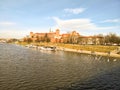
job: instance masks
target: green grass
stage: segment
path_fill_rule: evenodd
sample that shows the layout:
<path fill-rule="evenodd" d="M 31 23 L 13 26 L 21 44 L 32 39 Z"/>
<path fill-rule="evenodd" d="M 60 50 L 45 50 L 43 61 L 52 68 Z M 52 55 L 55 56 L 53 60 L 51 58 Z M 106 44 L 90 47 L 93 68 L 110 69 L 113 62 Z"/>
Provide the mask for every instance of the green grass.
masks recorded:
<path fill-rule="evenodd" d="M 80 50 L 94 51 L 97 52 L 109 52 L 114 50 L 118 48 L 118 46 L 110 46 L 96 45 L 81 45 L 73 44 L 75 45 L 71 44 L 62 44 L 58 43 L 60 44 L 46 43 L 42 43 L 39 45 L 50 45 L 60 47 L 73 49 Z"/>
<path fill-rule="evenodd" d="M 72 49 L 81 50 L 93 51 L 98 52 L 109 52 L 114 50 L 118 48 L 120 46 L 111 46 L 97 45 L 83 45 L 73 44 L 69 44 L 55 43 L 32 43 L 32 44 L 40 46 L 55 46 L 64 48 L 68 48 Z M 22 45 L 26 45 L 29 43 L 24 42 L 19 43 Z"/>
<path fill-rule="evenodd" d="M 93 51 L 98 52 L 107 52 L 112 51 L 118 48 L 118 46 L 110 46 L 96 45 L 74 45 L 70 44 L 67 44 L 63 45 L 58 45 L 64 47 L 64 48 L 68 48 L 72 49 L 81 50 Z"/>
<path fill-rule="evenodd" d="M 19 42 L 16 44 L 23 45 L 24 46 L 30 44 L 26 42 Z"/>

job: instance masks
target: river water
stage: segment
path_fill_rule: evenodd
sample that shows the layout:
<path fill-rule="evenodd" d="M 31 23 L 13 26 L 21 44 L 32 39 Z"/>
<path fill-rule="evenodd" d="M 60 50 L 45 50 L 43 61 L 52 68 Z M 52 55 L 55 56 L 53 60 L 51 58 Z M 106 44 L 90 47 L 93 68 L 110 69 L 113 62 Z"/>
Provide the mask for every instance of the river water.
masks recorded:
<path fill-rule="evenodd" d="M 58 51 L 55 52 L 51 51 L 41 51 L 27 48 L 20 46 L 10 44 L 6 44 L 0 43 L 0 90 L 120 90 L 120 59 L 118 58 L 113 58 L 98 56 L 89 55 L 70 52 Z"/>

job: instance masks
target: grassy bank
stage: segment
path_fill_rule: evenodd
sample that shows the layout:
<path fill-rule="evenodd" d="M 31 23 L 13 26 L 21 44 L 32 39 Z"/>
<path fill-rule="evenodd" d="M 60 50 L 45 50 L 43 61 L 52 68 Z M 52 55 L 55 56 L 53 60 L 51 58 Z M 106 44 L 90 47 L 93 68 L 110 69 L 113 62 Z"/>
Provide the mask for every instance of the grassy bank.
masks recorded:
<path fill-rule="evenodd" d="M 95 45 L 74 45 L 70 44 L 67 44 L 63 45 L 59 45 L 66 48 L 67 48 L 79 50 L 84 50 L 98 52 L 105 52 L 106 53 L 114 50 L 118 48 L 118 46 L 109 46 Z"/>
<path fill-rule="evenodd" d="M 33 44 L 38 46 L 56 46 L 56 47 L 60 47 L 60 48 L 69 48 L 69 49 L 75 49 L 75 50 L 87 50 L 87 51 L 94 51 L 94 52 L 104 52 L 104 53 L 107 53 L 112 51 L 118 48 L 119 46 L 103 46 L 103 45 L 77 45 L 77 44 L 61 44 L 61 43 L 57 43 L 57 44 L 56 43 L 31 43 L 31 44 Z M 27 45 L 28 43 L 25 42 L 18 43 L 22 45 Z M 30 43 L 29 44 L 30 44 Z"/>

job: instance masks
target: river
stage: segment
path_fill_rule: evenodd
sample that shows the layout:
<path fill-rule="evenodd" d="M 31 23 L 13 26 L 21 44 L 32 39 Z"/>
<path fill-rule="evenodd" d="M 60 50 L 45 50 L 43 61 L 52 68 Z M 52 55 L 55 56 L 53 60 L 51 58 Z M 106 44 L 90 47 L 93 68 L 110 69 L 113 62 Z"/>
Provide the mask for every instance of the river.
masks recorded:
<path fill-rule="evenodd" d="M 24 47 L 11 44 L 1 43 L 0 44 L 0 90 L 120 90 L 120 58 L 113 58 L 100 56 L 96 56 L 85 54 L 76 53 L 70 52 L 58 51 L 52 52 L 54 51 L 42 51 L 31 49 Z"/>

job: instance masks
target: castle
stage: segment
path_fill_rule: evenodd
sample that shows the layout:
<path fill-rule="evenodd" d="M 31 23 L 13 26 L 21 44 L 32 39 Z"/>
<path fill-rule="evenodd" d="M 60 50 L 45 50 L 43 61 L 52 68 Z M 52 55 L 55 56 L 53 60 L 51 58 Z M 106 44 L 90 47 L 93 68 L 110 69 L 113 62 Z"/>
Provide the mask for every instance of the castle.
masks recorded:
<path fill-rule="evenodd" d="M 77 43 L 82 44 L 102 44 L 103 38 L 104 37 L 98 36 L 83 36 L 78 33 L 79 32 L 73 31 L 69 33 L 60 34 L 60 30 L 58 29 L 57 28 L 55 32 L 54 32 L 50 30 L 49 32 L 45 33 L 36 33 L 30 32 L 30 35 L 27 37 L 25 38 L 28 38 L 32 40 L 32 42 L 42 42 L 47 41 L 45 42 L 60 43 L 68 43 L 79 44 Z"/>

